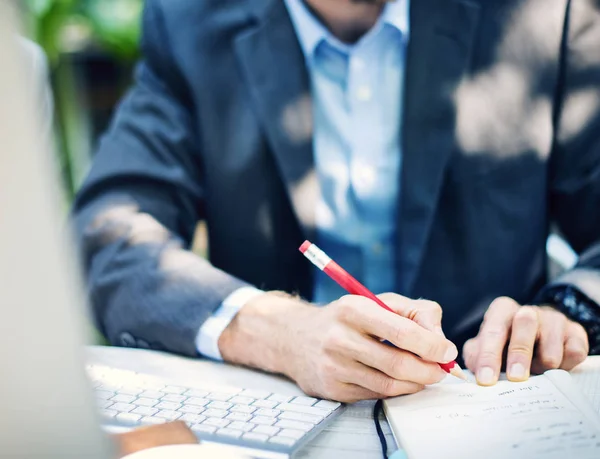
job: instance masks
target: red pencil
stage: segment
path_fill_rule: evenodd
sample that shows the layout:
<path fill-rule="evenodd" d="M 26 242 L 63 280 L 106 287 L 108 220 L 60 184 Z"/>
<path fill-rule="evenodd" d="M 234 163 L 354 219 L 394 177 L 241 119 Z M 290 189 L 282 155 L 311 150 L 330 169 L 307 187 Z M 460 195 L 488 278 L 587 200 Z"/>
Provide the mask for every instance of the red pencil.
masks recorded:
<path fill-rule="evenodd" d="M 347 291 L 351 294 L 365 297 L 371 299 L 383 308 L 393 313 L 396 313 L 390 308 L 374 294 L 351 275 L 314 244 L 309 241 L 305 241 L 301 246 L 299 250 L 316 266 Z M 441 368 L 446 372 L 464 380 L 469 380 L 460 367 L 456 362 L 453 361 L 445 364 L 438 363 Z"/>

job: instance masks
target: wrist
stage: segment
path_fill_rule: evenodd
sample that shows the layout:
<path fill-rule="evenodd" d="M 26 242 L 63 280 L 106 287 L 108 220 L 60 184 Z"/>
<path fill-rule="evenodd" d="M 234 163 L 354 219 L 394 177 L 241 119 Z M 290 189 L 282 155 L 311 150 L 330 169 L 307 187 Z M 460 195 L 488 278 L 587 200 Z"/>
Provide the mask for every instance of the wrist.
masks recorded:
<path fill-rule="evenodd" d="M 236 364 L 259 368 L 266 371 L 283 374 L 291 378 L 290 372 L 293 367 L 290 357 L 295 349 L 293 325 L 303 318 L 314 312 L 315 308 L 298 298 L 281 292 L 268 292 L 249 301 L 237 314 L 221 335 L 218 342 L 219 349 L 224 360 Z"/>

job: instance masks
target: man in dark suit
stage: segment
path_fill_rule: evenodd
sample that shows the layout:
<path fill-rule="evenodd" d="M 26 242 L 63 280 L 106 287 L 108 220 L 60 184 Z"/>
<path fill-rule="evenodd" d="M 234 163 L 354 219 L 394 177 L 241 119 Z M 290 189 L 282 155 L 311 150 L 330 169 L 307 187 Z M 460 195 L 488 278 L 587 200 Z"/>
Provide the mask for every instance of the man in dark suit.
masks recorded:
<path fill-rule="evenodd" d="M 202 355 L 289 375 L 308 393 L 344 401 L 411 393 L 444 377 L 437 364 L 458 356 L 451 340 L 464 347 L 465 362 L 483 385 L 494 384 L 504 363 L 511 380 L 525 380 L 532 371 L 573 367 L 600 345 L 600 52 L 600 19 L 593 0 L 401 0 L 394 2 L 335 0 L 234 0 L 230 1 L 147 0 L 144 15 L 143 54 L 135 84 L 122 103 L 77 200 L 75 214 L 96 320 L 110 341 L 118 345 L 166 350 L 192 356 Z M 298 246 L 309 237 L 376 293 L 391 291 L 383 297 L 398 315 L 382 310 L 369 300 L 346 295 L 298 254 Z M 581 256 L 576 268 L 547 285 L 546 238 L 554 224 Z M 204 261 L 189 250 L 199 220 L 208 222 L 210 258 Z M 393 342 L 397 349 L 381 344 L 380 338 Z"/>

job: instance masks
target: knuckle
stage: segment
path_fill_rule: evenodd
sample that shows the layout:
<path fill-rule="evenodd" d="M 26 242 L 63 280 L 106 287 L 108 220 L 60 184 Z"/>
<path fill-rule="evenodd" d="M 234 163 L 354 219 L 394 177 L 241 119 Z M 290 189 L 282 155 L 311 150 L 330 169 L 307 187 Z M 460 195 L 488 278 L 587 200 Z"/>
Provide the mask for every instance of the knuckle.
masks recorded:
<path fill-rule="evenodd" d="M 383 376 L 377 385 L 379 389 L 378 392 L 388 397 L 392 397 L 397 395 L 397 389 L 396 380 L 388 377 Z"/>
<path fill-rule="evenodd" d="M 495 363 L 499 360 L 500 356 L 500 355 L 495 352 L 491 350 L 482 350 L 479 355 L 479 362 L 482 366 L 483 365 L 487 363 Z"/>
<path fill-rule="evenodd" d="M 355 316 L 356 310 L 355 302 L 353 297 L 349 296 L 345 296 L 336 301 L 334 310 L 335 316 L 339 321 L 343 322 L 347 322 L 352 321 Z"/>
<path fill-rule="evenodd" d="M 562 359 L 558 356 L 554 354 L 543 354 L 539 356 L 539 361 L 544 369 L 556 369 L 560 367 Z"/>
<path fill-rule="evenodd" d="M 346 343 L 345 335 L 341 330 L 334 328 L 327 335 L 323 340 L 322 345 L 322 350 L 326 353 L 332 352 L 336 352 L 345 347 Z"/>
<path fill-rule="evenodd" d="M 537 325 L 538 321 L 538 310 L 534 307 L 526 306 L 522 306 L 516 313 L 512 323 L 524 326 L 533 326 Z"/>
<path fill-rule="evenodd" d="M 513 355 L 522 355 L 527 356 L 532 354 L 534 349 L 526 344 L 520 343 L 511 344 L 509 347 L 509 353 Z"/>
<path fill-rule="evenodd" d="M 399 378 L 403 374 L 406 363 L 406 355 L 400 352 L 395 352 L 391 358 L 389 364 L 389 375 L 393 377 Z"/>
<path fill-rule="evenodd" d="M 485 340 L 492 341 L 498 341 L 505 340 L 507 335 L 507 331 L 505 328 L 498 326 L 489 326 L 484 328 L 481 334 Z"/>

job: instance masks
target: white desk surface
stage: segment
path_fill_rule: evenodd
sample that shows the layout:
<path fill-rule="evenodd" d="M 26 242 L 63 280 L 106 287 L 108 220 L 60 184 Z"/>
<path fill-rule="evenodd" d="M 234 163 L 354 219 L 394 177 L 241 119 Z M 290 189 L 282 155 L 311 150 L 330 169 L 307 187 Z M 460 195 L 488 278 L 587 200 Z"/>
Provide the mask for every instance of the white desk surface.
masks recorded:
<path fill-rule="evenodd" d="M 86 360 L 88 364 L 104 365 L 176 380 L 183 384 L 195 385 L 212 384 L 258 389 L 267 389 L 274 392 L 291 395 L 303 394 L 296 385 L 284 378 L 247 369 L 205 360 L 190 359 L 157 352 L 122 348 L 91 346 L 86 349 Z M 348 459 L 373 459 L 381 457 L 379 441 L 375 431 L 372 415 L 373 402 L 362 402 L 351 406 L 322 433 L 297 454 L 297 458 L 326 459 L 337 457 Z M 589 359 L 572 372 L 573 376 L 595 408 L 600 414 L 600 357 L 594 357 Z M 383 427 L 392 451 L 395 443 L 386 422 Z"/>

